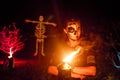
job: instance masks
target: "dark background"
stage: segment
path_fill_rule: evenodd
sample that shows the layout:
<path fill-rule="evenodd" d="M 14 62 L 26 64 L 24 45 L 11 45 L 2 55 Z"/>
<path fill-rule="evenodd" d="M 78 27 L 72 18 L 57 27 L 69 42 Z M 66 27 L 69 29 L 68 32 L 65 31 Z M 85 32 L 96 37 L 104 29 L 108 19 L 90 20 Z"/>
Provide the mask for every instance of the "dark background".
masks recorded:
<path fill-rule="evenodd" d="M 0 2 L 0 11 L 1 15 L 0 16 L 1 17 L 0 22 L 1 24 L 5 24 L 13 22 L 13 21 L 18 22 L 24 22 L 24 19 L 28 18 L 31 19 L 37 20 L 39 15 L 44 15 L 46 18 L 51 15 L 58 20 L 60 17 L 60 20 L 68 16 L 72 16 L 91 21 L 102 21 L 100 22 L 107 20 L 112 20 L 119 19 L 118 13 L 120 11 L 118 10 L 119 6 L 116 1 L 111 0 L 107 1 L 103 0 L 86 0 L 82 1 L 76 0 L 21 0 L 15 1 L 11 0 L 9 1 L 5 0 Z"/>
<path fill-rule="evenodd" d="M 82 22 L 85 29 L 84 31 L 86 35 L 87 34 L 92 31 L 93 32 L 98 33 L 104 37 L 104 39 L 106 35 L 109 35 L 109 33 L 113 33 L 116 40 L 119 36 L 118 33 L 120 29 L 119 28 L 120 23 L 119 20 L 119 9 L 118 11 L 119 6 L 116 1 L 111 0 L 107 1 L 103 0 L 80 0 L 19 0 L 13 1 L 15 0 L 11 0 L 9 1 L 5 0 L 0 2 L 0 26 L 3 27 L 6 25 L 7 26 L 13 23 L 14 22 L 16 23 L 16 27 L 20 28 L 20 32 L 23 37 L 25 40 L 25 47 L 23 51 L 26 53 L 23 56 L 28 55 L 27 53 L 32 54 L 34 53 L 35 49 L 35 39 L 34 32 L 36 24 L 29 23 L 25 23 L 25 19 L 36 20 L 38 20 L 39 16 L 42 15 L 43 15 L 45 19 L 44 21 L 51 21 L 57 23 L 57 27 L 60 32 L 63 25 L 64 20 L 71 17 L 72 18 L 79 18 Z M 46 35 L 49 35 L 49 39 L 45 39 L 49 41 L 45 41 L 47 42 L 52 41 L 54 34 L 56 34 L 56 33 L 53 27 L 46 27 Z M 46 47 L 47 47 L 51 44 L 48 43 L 46 43 Z M 50 42 L 51 43 L 52 45 L 52 42 Z"/>
<path fill-rule="evenodd" d="M 3 27 L 6 25 L 7 26 L 13 23 L 14 22 L 16 23 L 16 27 L 20 28 L 20 32 L 22 36 L 23 35 L 25 46 L 24 50 L 22 50 L 24 54 L 23 56 L 28 56 L 30 53 L 31 55 L 34 53 L 35 49 L 35 40 L 34 32 L 36 24 L 29 23 L 25 23 L 25 19 L 36 20 L 38 20 L 39 16 L 42 15 L 43 15 L 45 19 L 44 21 L 51 21 L 57 23 L 57 27 L 61 32 L 61 28 L 63 25 L 64 20 L 71 17 L 79 18 L 82 22 L 85 29 L 84 31 L 86 35 L 87 34 L 92 31 L 93 32 L 98 33 L 104 37 L 102 38 L 106 38 L 107 35 L 108 37 L 111 32 L 112 34 L 112 39 L 114 36 L 114 39 L 118 39 L 119 35 L 119 30 L 120 32 L 119 25 L 120 25 L 119 18 L 120 18 L 119 13 L 119 6 L 116 1 L 111 0 L 107 1 L 103 0 L 64 0 L 15 0 L 17 1 L 12 0 L 8 1 L 9 0 L 3 0 L 5 1 L 0 1 L 0 26 Z M 56 34 L 56 32 L 53 27 L 46 27 L 47 33 L 46 31 L 46 35 L 49 35 L 49 37 L 46 42 L 50 42 L 46 44 L 46 48 L 53 43 L 51 42 L 53 38 L 54 40 L 54 34 Z M 22 56 L 21 53 L 20 55 Z"/>
<path fill-rule="evenodd" d="M 8 26 L 12 24 L 14 22 L 16 23 L 16 27 L 20 29 L 20 34 L 23 36 L 22 41 L 23 41 L 25 45 L 23 49 L 15 53 L 15 58 L 24 59 L 29 59 L 33 58 L 33 55 L 35 51 L 35 43 L 36 39 L 34 35 L 34 32 L 36 24 L 31 23 L 27 23 L 26 24 L 25 19 L 36 20 L 38 20 L 39 16 L 42 15 L 43 15 L 45 19 L 44 21 L 49 21 L 57 23 L 57 26 L 58 32 L 62 30 L 61 29 L 63 25 L 64 20 L 70 18 L 76 18 L 80 19 L 84 27 L 84 34 L 89 34 L 90 32 L 94 32 L 95 34 L 99 34 L 103 39 L 104 40 L 110 44 L 114 43 L 116 44 L 112 47 L 116 47 L 115 45 L 120 43 L 120 17 L 119 6 L 119 2 L 118 2 L 114 0 L 15 0 L 1 0 L 0 3 L 0 29 L 4 27 L 4 26 Z M 56 29 L 50 26 L 46 26 L 46 31 L 45 35 L 46 35 L 49 37 L 45 39 L 45 53 L 47 54 L 55 47 L 55 43 L 54 41 L 59 34 Z M 4 58 L 7 55 L 1 51 L 0 54 L 0 59 Z M 33 72 L 31 71 L 32 68 L 29 69 L 24 76 L 27 77 L 26 74 L 29 78 L 30 76 L 27 74 L 29 73 Z M 21 74 L 25 73 L 24 69 L 23 71 L 21 67 Z M 118 48 L 117 46 L 118 51 L 120 48 L 120 44 Z M 23 79 L 26 80 L 32 80 L 30 79 Z M 27 70 L 28 68 L 26 67 L 25 69 Z M 107 68 L 105 65 L 105 69 Z M 111 69 L 110 73 L 112 71 Z M 38 74 L 40 72 L 39 70 Z"/>

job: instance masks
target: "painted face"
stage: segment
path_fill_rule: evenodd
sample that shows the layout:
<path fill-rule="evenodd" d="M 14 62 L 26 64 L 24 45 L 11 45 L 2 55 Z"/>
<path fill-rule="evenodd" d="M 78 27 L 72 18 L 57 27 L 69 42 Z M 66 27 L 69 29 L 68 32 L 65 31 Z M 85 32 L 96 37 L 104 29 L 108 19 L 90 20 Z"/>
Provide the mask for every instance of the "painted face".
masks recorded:
<path fill-rule="evenodd" d="M 80 25 L 76 22 L 69 22 L 67 25 L 66 29 L 66 33 L 67 33 L 69 39 L 74 40 L 78 40 L 80 37 L 81 32 Z"/>

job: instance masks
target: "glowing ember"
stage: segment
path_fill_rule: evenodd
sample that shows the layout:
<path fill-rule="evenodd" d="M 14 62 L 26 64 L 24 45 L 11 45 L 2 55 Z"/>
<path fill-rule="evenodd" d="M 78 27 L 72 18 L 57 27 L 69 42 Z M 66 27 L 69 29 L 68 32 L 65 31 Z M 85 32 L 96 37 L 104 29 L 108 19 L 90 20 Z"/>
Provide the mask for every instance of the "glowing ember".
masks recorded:
<path fill-rule="evenodd" d="M 81 50 L 81 47 L 79 47 L 76 51 L 72 52 L 69 56 L 63 59 L 63 62 L 69 62 L 72 58 L 74 56 Z"/>
<path fill-rule="evenodd" d="M 64 63 L 63 69 L 67 70 L 71 69 L 71 67 L 68 63 Z"/>
<path fill-rule="evenodd" d="M 69 56 L 63 59 L 64 65 L 63 64 L 63 69 L 68 70 L 70 70 L 72 67 L 68 64 L 73 57 L 78 53 L 80 53 L 78 52 L 82 49 L 81 48 L 80 46 L 76 51 L 72 52 Z"/>
<path fill-rule="evenodd" d="M 6 53 L 9 54 L 8 58 L 11 58 L 13 54 L 17 51 L 22 49 L 24 46 L 25 45 L 21 42 L 20 41 L 20 40 L 22 36 L 19 36 L 19 29 L 17 29 L 15 24 L 11 24 L 13 25 L 9 25 L 8 29 L 5 25 L 4 28 L 3 27 L 2 31 L 0 31 L 0 50 L 1 50 Z"/>

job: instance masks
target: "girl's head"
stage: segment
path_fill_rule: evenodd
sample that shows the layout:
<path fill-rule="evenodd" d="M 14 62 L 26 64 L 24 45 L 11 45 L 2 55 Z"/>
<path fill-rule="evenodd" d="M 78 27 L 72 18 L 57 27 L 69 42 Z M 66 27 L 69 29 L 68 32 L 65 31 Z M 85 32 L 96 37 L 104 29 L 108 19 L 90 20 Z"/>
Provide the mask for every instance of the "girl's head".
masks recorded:
<path fill-rule="evenodd" d="M 79 40 L 80 39 L 81 31 L 81 24 L 79 20 L 71 19 L 70 19 L 66 21 L 65 24 L 64 28 L 64 32 L 66 35 L 69 41 L 69 39 L 76 41 L 74 40 Z"/>

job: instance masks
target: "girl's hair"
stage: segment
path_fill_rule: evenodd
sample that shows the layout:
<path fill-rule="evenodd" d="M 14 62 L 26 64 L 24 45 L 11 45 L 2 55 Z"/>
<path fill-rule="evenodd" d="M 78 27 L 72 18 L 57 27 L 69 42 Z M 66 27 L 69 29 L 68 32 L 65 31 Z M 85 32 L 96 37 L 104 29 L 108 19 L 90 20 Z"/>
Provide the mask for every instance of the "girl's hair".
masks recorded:
<path fill-rule="evenodd" d="M 64 28 L 66 28 L 69 23 L 72 23 L 70 24 L 74 23 L 80 25 L 81 28 L 81 25 L 80 20 L 72 18 L 70 19 L 65 20 L 63 24 L 64 24 L 63 27 Z"/>

